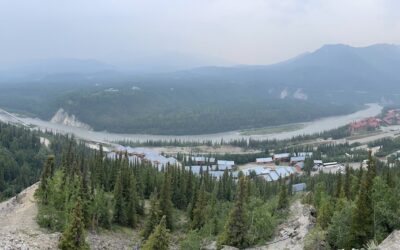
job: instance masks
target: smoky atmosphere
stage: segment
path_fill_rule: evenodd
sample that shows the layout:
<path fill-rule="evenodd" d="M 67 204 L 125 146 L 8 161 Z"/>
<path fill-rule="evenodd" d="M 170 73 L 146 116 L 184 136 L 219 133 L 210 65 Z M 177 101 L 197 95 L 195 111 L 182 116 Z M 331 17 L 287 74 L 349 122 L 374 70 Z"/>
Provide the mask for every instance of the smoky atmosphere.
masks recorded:
<path fill-rule="evenodd" d="M 18 1 L 0 0 L 0 249 L 123 250 L 198 250 L 263 250 L 400 249 L 400 13 L 400 2 L 393 0 L 201 0 L 152 0 Z"/>

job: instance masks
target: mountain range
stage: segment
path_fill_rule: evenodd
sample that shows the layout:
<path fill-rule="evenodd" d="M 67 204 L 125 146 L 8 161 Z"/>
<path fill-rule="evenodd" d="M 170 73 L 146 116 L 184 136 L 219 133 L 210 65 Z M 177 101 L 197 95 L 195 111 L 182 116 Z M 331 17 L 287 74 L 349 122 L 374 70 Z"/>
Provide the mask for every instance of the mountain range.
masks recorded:
<path fill-rule="evenodd" d="M 339 44 L 325 46 L 311 53 L 305 53 L 287 61 L 270 65 L 243 65 L 228 67 L 202 67 L 171 72 L 138 74 L 129 72 L 121 72 L 111 65 L 91 60 L 70 60 L 58 63 L 39 64 L 31 75 L 41 74 L 40 78 L 25 79 L 18 81 L 0 83 L 0 107 L 13 111 L 49 119 L 61 108 L 96 130 L 131 133 L 176 134 L 199 134 L 276 125 L 292 122 L 302 122 L 326 116 L 348 113 L 360 108 L 367 102 L 380 102 L 387 105 L 397 105 L 400 101 L 400 47 L 396 45 L 379 44 L 361 48 Z"/>

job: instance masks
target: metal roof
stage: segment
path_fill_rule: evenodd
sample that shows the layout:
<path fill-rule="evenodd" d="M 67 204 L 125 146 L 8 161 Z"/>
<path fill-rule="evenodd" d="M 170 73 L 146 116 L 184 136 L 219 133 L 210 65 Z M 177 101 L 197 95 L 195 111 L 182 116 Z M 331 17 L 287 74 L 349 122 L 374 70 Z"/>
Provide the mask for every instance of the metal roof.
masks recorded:
<path fill-rule="evenodd" d="M 223 165 L 234 166 L 235 165 L 234 161 L 219 160 L 217 162 L 218 165 Z"/>
<path fill-rule="evenodd" d="M 291 156 L 290 161 L 293 162 L 305 161 L 305 157 L 303 156 L 298 156 L 294 157 L 292 157 Z"/>
<path fill-rule="evenodd" d="M 306 189 L 306 184 L 304 183 L 300 183 L 292 185 L 292 189 L 294 192 L 305 191 Z"/>
<path fill-rule="evenodd" d="M 272 182 L 273 180 L 269 174 L 267 175 L 263 175 L 262 177 L 268 182 Z"/>
<path fill-rule="evenodd" d="M 217 166 L 219 171 L 223 171 L 227 169 L 227 170 L 231 170 L 232 169 L 232 165 L 219 165 Z"/>
<path fill-rule="evenodd" d="M 301 152 L 297 153 L 297 156 L 311 157 L 313 154 L 313 152 Z"/>
<path fill-rule="evenodd" d="M 273 161 L 272 157 L 268 157 L 266 158 L 256 158 L 256 163 L 268 163 L 273 162 Z"/>
<path fill-rule="evenodd" d="M 260 166 L 253 166 L 242 170 L 242 172 L 246 175 L 250 175 L 251 172 L 255 172 L 256 175 L 263 175 L 267 174 L 271 171 L 270 169 L 266 169 Z"/>
<path fill-rule="evenodd" d="M 279 176 L 277 172 L 276 171 L 272 171 L 268 174 L 270 177 L 271 181 L 277 181 L 279 178 Z"/>
<path fill-rule="evenodd" d="M 205 162 L 206 161 L 205 157 L 201 156 L 195 156 L 197 157 L 192 157 L 191 160 L 194 161 L 200 162 L 201 161 Z"/>
<path fill-rule="evenodd" d="M 279 176 L 284 177 L 289 176 L 289 175 L 294 173 L 295 172 L 293 168 L 291 167 L 283 166 L 279 166 L 281 167 L 277 167 L 275 170 Z"/>
<path fill-rule="evenodd" d="M 294 174 L 295 172 L 295 171 L 294 167 L 287 167 L 285 168 L 288 173 L 290 174 Z"/>
<path fill-rule="evenodd" d="M 200 174 L 200 170 L 204 171 L 203 172 L 207 171 L 207 168 L 209 167 L 205 166 L 200 166 L 196 165 L 194 166 L 185 166 L 185 170 L 190 171 L 188 170 L 192 170 L 192 173 L 195 174 Z"/>
<path fill-rule="evenodd" d="M 209 171 L 209 174 L 213 177 L 217 178 L 221 178 L 223 176 L 224 172 L 225 171 Z"/>
<path fill-rule="evenodd" d="M 303 169 L 304 167 L 304 162 L 299 162 L 295 164 L 295 168 L 297 166 L 301 168 L 299 169 Z"/>
<path fill-rule="evenodd" d="M 290 157 L 290 154 L 288 153 L 280 153 L 278 154 L 274 154 L 274 158 L 277 159 L 282 158 L 286 158 Z"/>

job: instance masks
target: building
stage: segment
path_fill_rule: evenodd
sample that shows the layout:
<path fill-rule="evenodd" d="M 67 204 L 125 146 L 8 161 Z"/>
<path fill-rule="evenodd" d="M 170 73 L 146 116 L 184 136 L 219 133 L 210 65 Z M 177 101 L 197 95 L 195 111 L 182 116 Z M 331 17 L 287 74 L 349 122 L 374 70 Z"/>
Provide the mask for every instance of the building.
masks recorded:
<path fill-rule="evenodd" d="M 398 125 L 400 120 L 400 109 L 390 109 L 392 110 L 388 110 L 388 111 L 385 115 L 383 119 L 384 123 L 387 125 Z"/>
<path fill-rule="evenodd" d="M 318 166 L 322 166 L 323 165 L 323 161 L 321 160 L 315 160 L 313 161 L 314 165 Z"/>
<path fill-rule="evenodd" d="M 207 166 L 193 165 L 195 166 L 185 166 L 185 170 L 189 171 L 191 170 L 193 174 L 198 175 L 202 172 L 206 172 L 206 171 L 211 169 Z"/>
<path fill-rule="evenodd" d="M 326 167 L 335 167 L 339 165 L 338 162 L 326 162 L 328 163 L 324 163 L 323 166 Z"/>
<path fill-rule="evenodd" d="M 216 170 L 220 171 L 231 170 L 233 169 L 235 165 L 234 161 L 218 160 L 217 163 L 217 168 Z"/>
<path fill-rule="evenodd" d="M 208 164 L 212 164 L 215 163 L 215 158 L 202 156 L 193 156 L 190 158 L 193 164 L 202 165 Z"/>
<path fill-rule="evenodd" d="M 203 156 L 193 156 L 192 158 L 191 156 L 191 161 L 195 164 L 202 165 L 206 163 L 206 158 Z"/>
<path fill-rule="evenodd" d="M 290 154 L 288 153 L 281 153 L 277 154 L 274 154 L 273 159 L 279 161 L 289 162 L 290 160 Z"/>
<path fill-rule="evenodd" d="M 293 174 L 295 174 L 295 169 L 293 167 L 285 166 L 279 166 L 275 168 L 275 172 L 282 178 L 285 178 Z"/>
<path fill-rule="evenodd" d="M 292 185 L 292 191 L 295 193 L 299 192 L 306 191 L 306 184 L 304 183 L 300 183 Z"/>
<path fill-rule="evenodd" d="M 352 133 L 364 130 L 376 129 L 379 128 L 382 122 L 383 121 L 379 119 L 374 117 L 370 117 L 370 118 L 363 119 L 359 121 L 354 122 L 349 125 L 350 132 Z"/>
<path fill-rule="evenodd" d="M 273 158 L 271 157 L 268 157 L 264 158 L 256 158 L 256 163 L 263 164 L 273 164 L 274 162 Z"/>
<path fill-rule="evenodd" d="M 313 156 L 313 152 L 300 152 L 296 154 L 298 155 L 296 156 L 308 157 L 312 157 Z"/>
<path fill-rule="evenodd" d="M 255 165 L 256 166 L 251 166 L 248 168 L 242 170 L 243 174 L 247 176 L 250 175 L 252 174 L 250 173 L 254 173 L 256 176 L 269 174 L 271 171 L 270 169 Z"/>
<path fill-rule="evenodd" d="M 290 159 L 290 163 L 293 164 L 299 163 L 300 162 L 304 162 L 305 160 L 305 156 L 294 156 L 296 157 L 291 157 Z"/>
<path fill-rule="evenodd" d="M 302 173 L 305 165 L 304 162 L 299 162 L 295 164 L 294 167 L 297 173 Z"/>
<path fill-rule="evenodd" d="M 266 177 L 266 180 L 269 181 L 275 181 L 279 180 L 279 176 L 275 171 L 271 171 Z"/>
<path fill-rule="evenodd" d="M 222 178 L 222 177 L 224 173 L 224 171 L 211 171 L 207 172 L 210 173 L 208 174 L 215 178 L 218 179 Z"/>

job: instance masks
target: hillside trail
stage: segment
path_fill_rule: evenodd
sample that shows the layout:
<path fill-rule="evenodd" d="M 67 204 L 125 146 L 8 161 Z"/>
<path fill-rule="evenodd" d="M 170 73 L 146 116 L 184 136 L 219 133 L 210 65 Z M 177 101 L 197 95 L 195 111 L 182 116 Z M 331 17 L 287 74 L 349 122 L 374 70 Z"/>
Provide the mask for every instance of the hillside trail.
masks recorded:
<path fill-rule="evenodd" d="M 313 218 L 310 213 L 311 209 L 309 205 L 302 204 L 299 199 L 294 201 L 290 207 L 289 217 L 287 221 L 278 226 L 274 238 L 268 243 L 264 246 L 250 248 L 247 250 L 281 250 L 285 249 L 296 250 L 302 250 L 304 247 L 304 239 L 309 230 L 313 225 Z"/>
<path fill-rule="evenodd" d="M 34 194 L 38 186 L 37 183 L 24 190 L 16 196 L 11 198 L 8 200 L 0 203 L 0 249 L 10 250 L 13 249 L 30 249 L 34 250 L 39 249 L 57 249 L 57 244 L 59 236 L 59 233 L 49 233 L 39 227 L 36 222 L 37 208 L 35 201 Z"/>
<path fill-rule="evenodd" d="M 37 250 L 58 249 L 58 243 L 61 233 L 52 233 L 40 228 L 36 221 L 38 210 L 34 195 L 35 192 L 38 187 L 37 183 L 22 191 L 22 192 L 6 201 L 0 203 L 0 250 Z M 108 231 L 104 230 L 102 233 L 88 232 L 87 241 L 90 245 L 90 249 L 111 250 L 121 250 L 134 249 L 140 237 L 137 232 L 130 230 L 124 230 Z"/>

